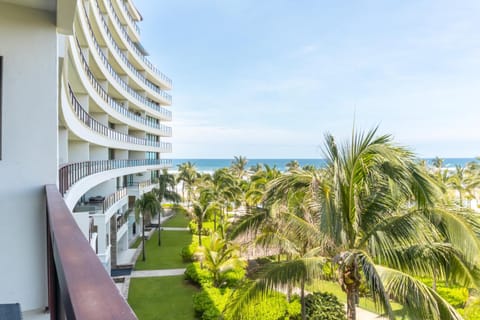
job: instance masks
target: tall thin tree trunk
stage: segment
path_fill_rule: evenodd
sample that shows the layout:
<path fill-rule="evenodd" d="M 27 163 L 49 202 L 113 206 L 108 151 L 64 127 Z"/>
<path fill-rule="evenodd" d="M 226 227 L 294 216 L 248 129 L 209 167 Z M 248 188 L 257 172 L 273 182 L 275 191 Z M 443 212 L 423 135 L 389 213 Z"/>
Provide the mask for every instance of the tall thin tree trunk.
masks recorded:
<path fill-rule="evenodd" d="M 214 211 L 214 232 L 218 231 L 217 230 L 216 224 L 216 220 L 217 216 L 216 209 L 212 211 Z"/>
<path fill-rule="evenodd" d="M 159 213 L 158 214 L 158 246 L 161 246 L 161 213 L 163 209 L 161 208 Z"/>
<path fill-rule="evenodd" d="M 350 285 L 352 286 L 347 286 L 347 319 L 350 320 L 356 320 L 356 289 L 354 285 Z"/>
<path fill-rule="evenodd" d="M 301 290 L 300 294 L 301 304 L 301 314 L 302 320 L 306 320 L 307 319 L 306 314 L 305 294 L 305 278 L 303 277 L 301 281 Z"/>
<path fill-rule="evenodd" d="M 199 247 L 203 246 L 202 245 L 202 234 L 201 236 L 202 228 L 202 224 L 199 220 L 198 225 L 198 237 Z"/>
<path fill-rule="evenodd" d="M 146 257 L 145 256 L 145 216 L 146 215 L 142 214 L 142 261 L 145 261 Z"/>

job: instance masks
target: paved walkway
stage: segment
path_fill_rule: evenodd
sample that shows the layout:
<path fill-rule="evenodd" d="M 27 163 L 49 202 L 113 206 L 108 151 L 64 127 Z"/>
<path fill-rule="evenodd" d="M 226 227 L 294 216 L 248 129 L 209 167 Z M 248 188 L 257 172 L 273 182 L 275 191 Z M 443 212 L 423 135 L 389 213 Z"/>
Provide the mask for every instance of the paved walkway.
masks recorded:
<path fill-rule="evenodd" d="M 178 269 L 170 269 L 152 270 L 132 271 L 130 277 L 134 278 L 151 277 L 159 277 L 170 276 L 183 275 L 185 271 L 185 268 L 182 268 Z"/>

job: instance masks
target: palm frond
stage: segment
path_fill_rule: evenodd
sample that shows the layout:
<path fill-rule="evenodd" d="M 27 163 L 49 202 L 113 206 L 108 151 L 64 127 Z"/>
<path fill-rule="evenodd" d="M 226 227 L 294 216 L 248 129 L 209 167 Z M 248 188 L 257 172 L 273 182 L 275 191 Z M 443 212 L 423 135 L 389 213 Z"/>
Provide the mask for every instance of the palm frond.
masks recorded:
<path fill-rule="evenodd" d="M 384 285 L 387 292 L 397 301 L 405 306 L 412 317 L 416 318 L 438 320 L 459 320 L 463 319 L 454 308 L 432 289 L 420 281 L 407 274 L 397 270 L 377 265 L 376 269 Z"/>

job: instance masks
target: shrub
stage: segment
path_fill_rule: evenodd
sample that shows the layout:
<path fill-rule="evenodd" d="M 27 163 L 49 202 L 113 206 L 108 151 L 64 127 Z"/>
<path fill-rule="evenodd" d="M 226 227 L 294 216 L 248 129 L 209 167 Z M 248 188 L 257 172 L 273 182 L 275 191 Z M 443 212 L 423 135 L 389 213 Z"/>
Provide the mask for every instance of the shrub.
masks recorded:
<path fill-rule="evenodd" d="M 203 287 L 203 290 L 199 293 L 195 294 L 193 298 L 195 314 L 203 320 L 216 320 L 222 318 L 222 313 L 231 297 L 232 293 L 232 289 L 226 288 L 221 288 L 223 289 L 212 287 L 207 285 Z"/>
<path fill-rule="evenodd" d="M 480 298 L 478 298 L 473 301 L 468 303 L 463 312 L 464 319 L 469 320 L 480 320 Z"/>
<path fill-rule="evenodd" d="M 213 222 L 203 222 L 202 235 L 210 235 L 213 231 Z M 188 227 L 192 233 L 198 235 L 198 226 L 195 220 L 191 220 L 189 223 Z"/>
<path fill-rule="evenodd" d="M 316 292 L 308 295 L 305 298 L 306 311 L 308 319 L 317 320 L 346 320 L 346 315 L 343 304 L 340 302 L 336 296 L 330 293 Z"/>
<path fill-rule="evenodd" d="M 237 267 L 227 272 L 222 275 L 222 279 L 225 284 L 225 286 L 230 287 L 237 287 L 238 284 L 244 279 L 246 272 L 245 268 L 243 267 Z"/>
<path fill-rule="evenodd" d="M 300 320 L 300 312 L 301 306 L 298 297 L 294 299 L 289 303 L 283 293 L 273 292 L 266 295 L 260 295 L 258 300 L 254 300 L 242 309 L 239 313 L 240 319 L 251 320 Z M 224 318 L 228 320 L 230 315 L 228 315 Z"/>
<path fill-rule="evenodd" d="M 194 262 L 190 264 L 189 264 L 186 269 L 184 275 L 185 273 L 185 278 L 196 284 L 201 285 L 203 286 L 204 284 L 209 285 L 213 282 L 213 278 L 211 274 L 208 270 L 204 269 L 201 268 L 199 262 Z"/>
<path fill-rule="evenodd" d="M 438 286 L 437 289 L 438 294 L 442 297 L 450 304 L 454 307 L 457 308 L 461 308 L 465 307 L 466 304 L 469 296 L 468 294 L 468 290 L 467 288 L 459 287 L 455 287 L 451 288 L 442 286 Z"/>

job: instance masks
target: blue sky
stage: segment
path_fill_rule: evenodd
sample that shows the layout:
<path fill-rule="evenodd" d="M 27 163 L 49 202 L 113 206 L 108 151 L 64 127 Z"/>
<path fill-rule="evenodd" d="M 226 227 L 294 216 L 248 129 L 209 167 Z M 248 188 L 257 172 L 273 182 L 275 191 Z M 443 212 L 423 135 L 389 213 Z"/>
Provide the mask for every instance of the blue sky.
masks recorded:
<path fill-rule="evenodd" d="M 235 154 L 252 158 L 322 158 L 323 133 L 331 131 L 340 141 L 350 136 L 354 119 L 358 128 L 370 128 L 379 124 L 379 132 L 392 134 L 397 143 L 408 146 L 421 157 L 474 157 L 480 154 L 480 1 L 412 0 L 348 0 L 342 1 L 308 0 L 175 0 L 168 1 L 136 0 L 135 4 L 145 19 L 140 23 L 142 43 L 151 55 L 150 60 L 174 81 L 173 100 L 174 130 L 172 158 L 232 158 Z"/>

